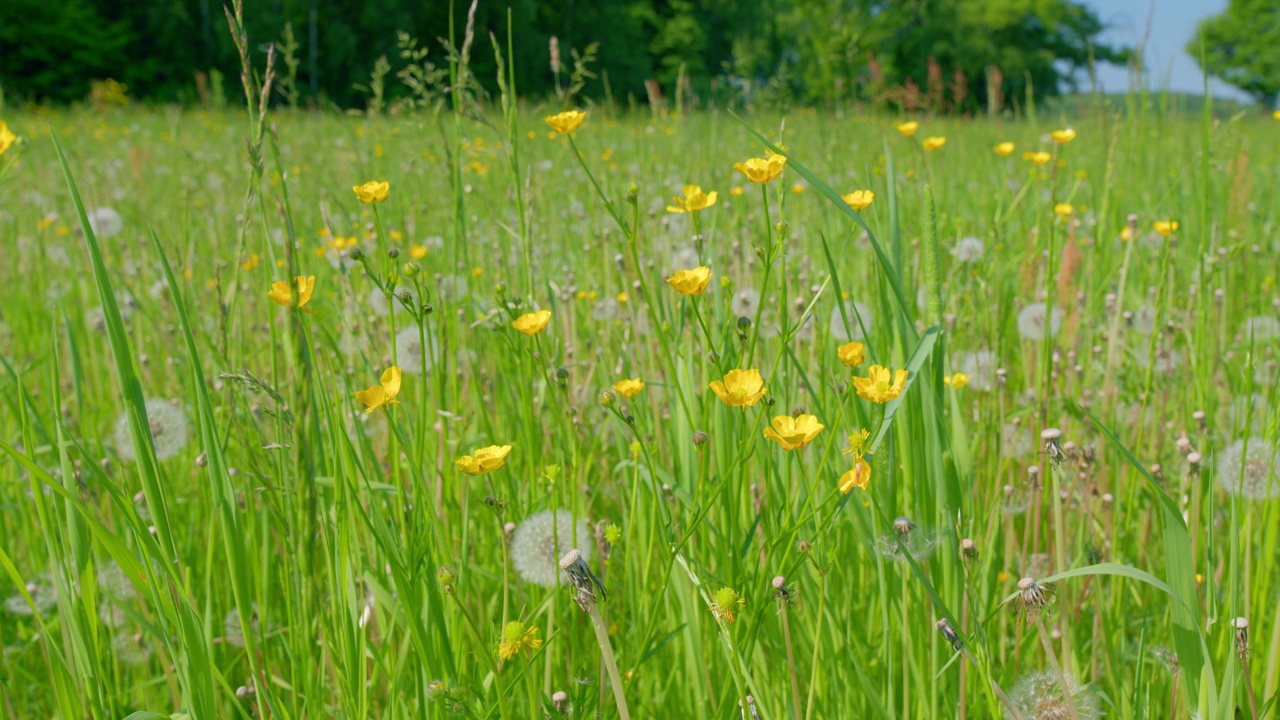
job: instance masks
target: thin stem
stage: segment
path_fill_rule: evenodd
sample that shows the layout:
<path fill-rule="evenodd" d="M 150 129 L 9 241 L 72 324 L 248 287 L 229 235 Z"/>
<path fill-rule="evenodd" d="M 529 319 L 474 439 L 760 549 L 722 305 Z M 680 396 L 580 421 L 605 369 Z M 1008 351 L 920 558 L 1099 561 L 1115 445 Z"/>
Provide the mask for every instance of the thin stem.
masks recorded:
<path fill-rule="evenodd" d="M 789 627 L 787 604 L 783 603 L 780 611 L 782 622 L 787 658 L 792 697 L 794 717 L 799 720 L 801 711 L 801 705 L 791 635 Z"/>
<path fill-rule="evenodd" d="M 588 610 L 601 652 L 601 660 L 607 669 L 621 720 L 629 720 L 629 713 L 620 676 L 608 636 L 607 629 L 596 603 L 588 603 Z"/>
<path fill-rule="evenodd" d="M 1079 720 L 1074 697 L 1068 684 L 1067 678 L 1055 654 L 1049 635 L 1046 630 L 1043 621 L 1039 612 L 1034 612 L 1033 616 L 1038 635 L 1051 667 L 1058 679 L 1064 700 L 1072 720 Z"/>

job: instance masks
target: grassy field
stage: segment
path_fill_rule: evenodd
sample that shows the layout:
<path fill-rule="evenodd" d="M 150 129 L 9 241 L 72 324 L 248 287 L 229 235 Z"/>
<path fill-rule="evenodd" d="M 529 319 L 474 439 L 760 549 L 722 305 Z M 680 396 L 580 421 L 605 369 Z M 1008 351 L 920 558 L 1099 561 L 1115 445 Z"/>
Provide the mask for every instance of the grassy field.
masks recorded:
<path fill-rule="evenodd" d="M 1280 162 L 1273 119 L 1162 114 L 1157 104 L 1104 113 L 1087 103 L 1074 119 L 960 120 L 922 118 L 909 138 L 888 118 L 799 111 L 786 115 L 613 116 L 595 109 L 571 136 L 552 131 L 539 107 L 505 115 L 365 117 L 272 113 L 261 130 L 247 113 L 123 107 L 5 114 L 14 133 L 0 203 L 3 387 L 0 537 L 0 713 L 9 718 L 526 718 L 563 717 L 932 718 L 1262 718 L 1280 683 L 1280 480 L 1276 477 Z M 766 154 L 766 138 L 790 157 L 779 178 L 755 183 L 733 165 Z M 714 204 L 691 213 L 668 212 L 686 183 L 719 193 Z M 366 205 L 351 188 L 372 180 L 390 182 L 386 200 Z M 860 214 L 838 197 L 861 189 L 875 194 Z"/>

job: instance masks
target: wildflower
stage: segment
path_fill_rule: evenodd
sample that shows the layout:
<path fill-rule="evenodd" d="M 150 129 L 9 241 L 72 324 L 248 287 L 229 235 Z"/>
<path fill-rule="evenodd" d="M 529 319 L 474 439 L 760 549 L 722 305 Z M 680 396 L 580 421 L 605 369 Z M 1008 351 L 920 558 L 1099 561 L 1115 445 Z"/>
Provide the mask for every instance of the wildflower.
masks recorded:
<path fill-rule="evenodd" d="M 859 396 L 872 402 L 885 403 L 900 396 L 904 388 L 908 375 L 908 370 L 900 369 L 894 373 L 888 368 L 878 365 L 873 365 L 869 368 L 867 377 L 863 378 L 855 376 L 853 382 Z"/>
<path fill-rule="evenodd" d="M 775 442 L 786 451 L 802 449 L 814 439 L 824 427 L 813 414 L 802 414 L 795 417 L 788 415 L 780 415 L 773 418 L 770 426 L 765 428 L 763 432 L 764 437 Z"/>
<path fill-rule="evenodd" d="M 909 137 L 913 136 L 919 127 L 919 123 L 916 121 L 906 121 L 908 122 L 899 123 L 895 125 L 896 130 L 905 137 Z"/>
<path fill-rule="evenodd" d="M 1264 315 L 1256 315 L 1245 320 L 1241 328 L 1241 335 L 1247 338 L 1251 337 L 1254 341 L 1263 342 L 1273 340 L 1280 336 L 1280 321 L 1273 317 Z"/>
<path fill-rule="evenodd" d="M 1068 203 L 1059 203 L 1054 206 L 1053 211 L 1055 215 L 1066 217 L 1072 215 L 1075 210 L 1074 206 Z"/>
<path fill-rule="evenodd" d="M 385 369 L 380 378 L 380 384 L 355 393 L 355 399 L 367 406 L 366 413 L 372 413 L 381 408 L 399 405 L 399 401 L 395 399 L 400 390 L 402 374 L 400 366 L 392 366 Z"/>
<path fill-rule="evenodd" d="M 982 240 L 976 237 L 968 236 L 960 239 L 957 243 L 953 251 L 954 256 L 958 262 L 965 263 L 972 263 L 978 261 L 983 257 L 985 250 L 985 246 Z"/>
<path fill-rule="evenodd" d="M 1280 457 L 1275 447 L 1261 437 L 1250 437 L 1247 441 L 1240 439 L 1220 452 L 1217 462 L 1217 477 L 1219 485 L 1229 494 L 1256 500 L 1280 498 L 1280 478 L 1274 477 Z"/>
<path fill-rule="evenodd" d="M 1075 138 L 1077 134 L 1075 130 L 1071 128 L 1067 128 L 1063 129 L 1051 131 L 1050 136 L 1053 141 L 1058 144 L 1066 144 L 1070 142 Z"/>
<path fill-rule="evenodd" d="M 1023 158 L 1031 162 L 1038 167 L 1047 163 L 1052 159 L 1052 155 L 1045 151 L 1040 151 L 1032 152 L 1028 151 L 1023 154 Z"/>
<path fill-rule="evenodd" d="M 146 415 L 156 459 L 162 461 L 177 455 L 185 447 L 188 437 L 188 422 L 184 414 L 178 407 L 163 399 L 153 398 L 145 401 Z M 120 456 L 126 460 L 136 460 L 136 454 L 129 428 L 128 413 L 122 413 L 115 426 L 115 436 Z"/>
<path fill-rule="evenodd" d="M 57 588 L 50 577 L 46 574 L 34 581 L 27 582 L 25 588 L 34 605 L 34 613 L 44 617 L 57 606 Z M 32 607 L 21 593 L 16 593 L 4 600 L 3 606 L 6 612 L 16 616 L 29 617 L 33 615 Z"/>
<path fill-rule="evenodd" d="M 124 224 L 123 219 L 117 211 L 109 207 L 99 207 L 88 213 L 89 224 L 95 236 L 101 239 L 109 238 L 116 235 L 123 230 Z"/>
<path fill-rule="evenodd" d="M 624 379 L 619 381 L 612 386 L 614 391 L 626 398 L 631 399 L 641 392 L 645 388 L 645 383 L 637 377 L 630 379 Z"/>
<path fill-rule="evenodd" d="M 591 570 L 588 562 L 584 559 L 580 550 L 575 548 L 570 550 L 560 559 L 558 564 L 560 568 L 567 576 L 568 581 L 574 591 L 573 600 L 585 612 L 590 612 L 594 604 L 599 600 L 604 600 L 607 596 L 603 583 Z"/>
<path fill-rule="evenodd" d="M 389 182 L 385 181 L 369 181 L 361 185 L 353 186 L 353 190 L 358 200 L 362 203 L 371 205 L 383 202 L 389 197 Z"/>
<path fill-rule="evenodd" d="M 248 258 L 241 262 L 241 268 L 246 271 L 251 271 L 257 268 L 260 264 L 261 257 L 256 253 L 252 253 Z"/>
<path fill-rule="evenodd" d="M 745 606 L 745 599 L 734 589 L 730 587 L 722 587 L 713 594 L 710 608 L 716 619 L 726 624 L 731 624 L 735 622 L 737 613 Z"/>
<path fill-rule="evenodd" d="M 1007 157 L 1013 153 L 1016 148 L 1014 142 L 1001 142 L 994 146 L 995 153 L 1001 157 Z"/>
<path fill-rule="evenodd" d="M 544 120 L 554 131 L 560 135 L 566 135 L 578 129 L 586 117 L 586 112 L 577 110 L 569 110 L 550 116 L 545 117 Z"/>
<path fill-rule="evenodd" d="M 524 653 L 531 653 L 541 647 L 543 641 L 538 638 L 538 627 L 531 625 L 527 627 L 522 621 L 511 621 L 504 626 L 498 651 L 501 660 L 509 660 L 519 654 Z"/>
<path fill-rule="evenodd" d="M 847 494 L 855 487 L 861 490 L 865 490 L 867 488 L 871 474 L 871 467 L 862 457 L 856 457 L 854 461 L 854 466 L 843 474 L 839 481 L 839 488 L 841 492 Z"/>
<path fill-rule="evenodd" d="M 1169 221 L 1155 221 L 1153 224 L 1154 231 L 1163 237 L 1168 237 L 1179 229 L 1179 223 L 1176 221 Z"/>
<path fill-rule="evenodd" d="M 745 191 L 741 186 L 734 186 L 730 191 L 730 195 L 734 197 L 739 197 L 743 195 Z"/>
<path fill-rule="evenodd" d="M 294 307 L 305 313 L 314 314 L 316 310 L 306 307 L 312 296 L 315 284 L 315 276 L 296 276 L 293 281 L 298 290 L 297 303 L 295 307 L 293 292 L 288 281 L 274 281 L 267 296 L 282 307 Z"/>
<path fill-rule="evenodd" d="M 701 295 L 706 289 L 712 276 L 710 269 L 704 265 L 693 269 L 676 270 L 672 276 L 665 281 L 683 296 L 692 296 Z"/>
<path fill-rule="evenodd" d="M 869 190 L 858 190 L 842 196 L 842 200 L 855 211 L 862 211 L 871 205 L 874 200 L 874 192 Z"/>
<path fill-rule="evenodd" d="M 1129 242 L 1133 240 L 1134 236 L 1134 229 L 1131 225 L 1127 225 L 1120 231 L 1120 238 L 1122 242 Z"/>
<path fill-rule="evenodd" d="M 670 205 L 666 207 L 667 212 L 676 213 L 689 213 L 708 208 L 716 204 L 718 196 L 717 191 L 704 192 L 700 186 L 688 184 L 684 186 L 682 191 L 684 197 L 673 197 L 674 206 Z"/>
<path fill-rule="evenodd" d="M 475 476 L 488 473 L 502 468 L 505 464 L 505 458 L 513 447 L 509 445 L 499 446 L 494 445 L 477 449 L 470 455 L 465 455 L 455 460 L 455 465 L 464 473 Z"/>
<path fill-rule="evenodd" d="M 946 144 L 946 138 L 942 136 L 932 136 L 925 138 L 922 142 L 922 147 L 927 151 L 933 152 Z"/>
<path fill-rule="evenodd" d="M 839 305 L 833 307 L 829 321 L 829 332 L 831 337 L 840 340 L 861 340 L 864 336 L 864 328 L 866 333 L 872 333 L 874 326 L 874 317 L 870 307 L 860 302 L 847 300 L 843 304 L 844 308 L 843 314 Z M 847 330 L 844 321 L 847 316 L 850 326 Z"/>
<path fill-rule="evenodd" d="M 1045 671 L 1024 676 L 1015 683 L 1009 694 L 1010 700 L 1023 720 L 1065 720 L 1072 717 L 1081 720 L 1095 720 L 1103 716 L 1099 700 L 1093 693 L 1079 685 L 1073 675 L 1065 674 L 1067 688 L 1063 688 L 1058 673 L 1051 671 Z M 1003 717 L 1007 720 L 1013 720 L 1014 716 L 1007 706 L 1003 711 Z"/>
<path fill-rule="evenodd" d="M 2 155 L 17 141 L 17 136 L 12 132 L 4 121 L 0 121 L 0 155 Z"/>
<path fill-rule="evenodd" d="M 428 253 L 428 249 L 425 245 L 415 244 L 410 246 L 409 253 L 411 258 L 415 260 L 420 260 L 426 257 Z"/>
<path fill-rule="evenodd" d="M 957 390 L 964 388 L 968 384 L 970 379 L 968 375 L 963 372 L 957 371 L 950 375 L 944 376 L 943 380 L 945 385 Z"/>
<path fill-rule="evenodd" d="M 554 511 L 546 510 L 526 517 L 511 534 L 510 547 L 512 565 L 521 578 L 527 582 L 550 588 L 557 587 L 557 577 L 562 584 L 568 581 L 559 566 L 559 561 L 571 548 L 578 548 L 588 562 L 594 545 L 585 519 L 575 520 L 573 514 L 564 510 Z"/>
<path fill-rule="evenodd" d="M 1017 327 L 1019 332 L 1025 339 L 1037 341 L 1043 340 L 1046 329 L 1046 319 L 1047 307 L 1045 303 L 1032 303 L 1024 308 L 1017 316 Z M 1049 315 L 1047 324 L 1049 335 L 1054 337 L 1059 332 L 1062 320 L 1062 313 L 1056 306 Z"/>
<path fill-rule="evenodd" d="M 541 333 L 547 325 L 552 315 L 551 311 L 543 309 L 532 313 L 523 314 L 511 323 L 512 327 L 527 336 L 531 336 Z"/>
<path fill-rule="evenodd" d="M 629 302 L 629 296 L 627 292 L 623 291 L 618 293 L 615 297 L 615 302 L 620 304 L 624 304 Z"/>
<path fill-rule="evenodd" d="M 787 161 L 787 157 L 782 155 L 774 154 L 766 158 L 751 158 L 743 162 L 735 163 L 733 167 L 754 183 L 767 183 L 779 177 L 782 173 Z"/>
<path fill-rule="evenodd" d="M 734 369 L 727 372 L 722 381 L 714 381 L 710 383 L 710 389 L 727 405 L 731 407 L 747 407 L 752 406 L 759 402 L 768 391 L 758 369 Z"/>
<path fill-rule="evenodd" d="M 837 348 L 838 354 L 841 364 L 847 367 L 855 367 L 862 364 L 865 359 L 865 348 L 862 342 L 852 341 L 842 345 Z"/>

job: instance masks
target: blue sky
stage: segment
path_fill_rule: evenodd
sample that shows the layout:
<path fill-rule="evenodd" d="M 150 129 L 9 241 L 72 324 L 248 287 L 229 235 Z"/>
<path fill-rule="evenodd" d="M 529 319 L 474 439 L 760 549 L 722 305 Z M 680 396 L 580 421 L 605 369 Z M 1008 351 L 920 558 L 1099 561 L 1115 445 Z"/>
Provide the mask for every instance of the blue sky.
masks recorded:
<path fill-rule="evenodd" d="M 1228 0 L 1154 0 L 1154 11 L 1146 61 L 1150 74 L 1153 89 L 1167 88 L 1181 92 L 1201 92 L 1203 80 L 1197 63 L 1184 49 L 1201 19 L 1218 13 L 1225 9 Z M 1135 47 L 1140 43 L 1144 34 L 1152 0 L 1083 0 L 1083 4 L 1092 8 L 1109 28 L 1102 38 L 1107 42 Z M 1123 92 L 1128 88 L 1127 70 L 1123 67 L 1099 66 L 1099 81 L 1106 92 Z M 1211 80 L 1210 90 L 1215 96 L 1248 100 L 1247 96 L 1228 85 Z"/>

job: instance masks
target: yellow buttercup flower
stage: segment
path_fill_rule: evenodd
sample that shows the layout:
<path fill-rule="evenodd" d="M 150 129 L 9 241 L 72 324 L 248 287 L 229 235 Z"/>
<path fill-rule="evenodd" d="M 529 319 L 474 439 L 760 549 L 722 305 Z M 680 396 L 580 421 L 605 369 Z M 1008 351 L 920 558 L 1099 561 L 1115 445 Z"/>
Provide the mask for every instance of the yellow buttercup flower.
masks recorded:
<path fill-rule="evenodd" d="M 547 325 L 552 315 L 551 310 L 540 310 L 531 313 L 523 314 L 512 322 L 512 327 L 524 334 L 528 336 L 532 336 L 542 332 Z"/>
<path fill-rule="evenodd" d="M 904 369 L 898 369 L 895 374 L 888 368 L 878 365 L 872 365 L 868 371 L 868 376 L 864 378 L 855 376 L 853 382 L 858 395 L 867 400 L 878 403 L 884 403 L 899 397 L 903 391 L 909 372 Z"/>
<path fill-rule="evenodd" d="M 1055 215 L 1066 217 L 1072 215 L 1074 212 L 1074 206 L 1068 203 L 1059 203 L 1054 206 L 1053 211 Z"/>
<path fill-rule="evenodd" d="M 399 405 L 399 401 L 395 399 L 401 388 L 401 381 L 402 377 L 401 368 L 397 366 L 391 366 L 384 371 L 380 378 L 380 384 L 355 393 L 355 399 L 367 406 L 366 413 L 372 413 L 381 408 Z"/>
<path fill-rule="evenodd" d="M 385 201 L 389 195 L 389 182 L 385 181 L 370 181 L 360 185 L 353 186 L 353 190 L 359 201 L 365 204 L 376 204 Z"/>
<path fill-rule="evenodd" d="M 730 189 L 730 195 L 734 197 L 739 197 L 743 195 L 745 191 L 741 186 L 735 186 Z"/>
<path fill-rule="evenodd" d="M 768 390 L 758 369 L 733 369 L 728 372 L 721 381 L 712 381 L 708 387 L 729 407 L 747 407 L 755 405 L 763 398 Z"/>
<path fill-rule="evenodd" d="M 517 621 L 510 621 L 504 627 L 498 649 L 499 659 L 508 660 L 522 653 L 530 653 L 539 649 L 542 644 L 542 640 L 538 638 L 538 627 L 530 625 L 526 627 L 524 623 Z"/>
<path fill-rule="evenodd" d="M 947 386 L 957 390 L 966 386 L 970 380 L 970 376 L 962 372 L 957 371 L 951 375 L 943 377 L 944 383 Z"/>
<path fill-rule="evenodd" d="M 630 399 L 634 397 L 644 389 L 645 383 L 637 377 L 630 379 L 624 379 L 617 382 L 612 386 L 615 392 L 624 397 Z"/>
<path fill-rule="evenodd" d="M 865 359 L 865 349 L 862 342 L 853 341 L 838 347 L 838 356 L 843 366 L 850 367 L 855 367 L 862 364 Z"/>
<path fill-rule="evenodd" d="M 306 306 L 313 294 L 315 283 L 315 276 L 298 276 L 293 279 L 298 291 L 298 299 L 295 307 L 293 293 L 289 282 L 283 281 L 277 281 L 273 282 L 271 289 L 268 293 L 268 297 L 278 304 L 285 307 L 294 307 L 305 313 L 314 314 L 314 310 Z"/>
<path fill-rule="evenodd" d="M 1155 221 L 1153 224 L 1154 231 L 1164 237 L 1168 237 L 1179 229 L 1179 223 L 1176 221 Z"/>
<path fill-rule="evenodd" d="M 544 120 L 557 134 L 564 135 L 573 132 L 579 128 L 586 116 L 586 112 L 577 110 L 569 110 L 550 116 L 544 118 Z"/>
<path fill-rule="evenodd" d="M 0 155 L 2 155 L 17 141 L 17 136 L 12 132 L 4 121 L 0 121 Z"/>
<path fill-rule="evenodd" d="M 464 473 L 475 476 L 488 473 L 502 468 L 505 464 L 505 458 L 509 453 L 512 446 L 505 445 L 503 446 L 489 446 L 475 450 L 472 455 L 465 455 L 455 460 L 455 465 Z"/>
<path fill-rule="evenodd" d="M 895 127 L 899 133 L 905 137 L 909 137 L 913 136 L 919 127 L 919 123 L 916 121 L 910 121 L 902 123 L 896 124 Z"/>
<path fill-rule="evenodd" d="M 864 458 L 858 457 L 854 461 L 854 466 L 843 474 L 839 481 L 839 488 L 841 492 L 847 494 L 855 487 L 862 490 L 867 488 L 871 474 L 871 468 Z"/>
<path fill-rule="evenodd" d="M 1280 120 L 1280 110 L 1275 110 L 1273 113 L 1273 118 L 1277 120 Z"/>
<path fill-rule="evenodd" d="M 927 151 L 934 151 L 942 147 L 946 142 L 946 138 L 942 136 L 933 136 L 925 138 L 922 142 L 922 147 Z"/>
<path fill-rule="evenodd" d="M 1037 166 L 1042 166 L 1047 163 L 1052 159 L 1052 155 L 1045 151 L 1040 151 L 1032 152 L 1028 151 L 1023 154 L 1023 158 L 1031 162 Z"/>
<path fill-rule="evenodd" d="M 426 257 L 428 253 L 428 249 L 425 245 L 415 244 L 410 247 L 409 253 L 411 258 L 415 260 L 420 260 Z"/>
<path fill-rule="evenodd" d="M 733 167 L 754 183 L 767 183 L 779 177 L 782 173 L 787 161 L 786 156 L 774 154 L 766 158 L 751 158 L 742 162 L 735 163 Z"/>
<path fill-rule="evenodd" d="M 718 195 L 717 191 L 704 192 L 700 186 L 690 184 L 683 187 L 683 197 L 673 197 L 674 206 L 668 205 L 665 210 L 672 213 L 689 213 L 708 208 L 716 204 Z"/>
<path fill-rule="evenodd" d="M 1120 231 L 1120 238 L 1122 242 L 1128 242 L 1132 240 L 1134 235 L 1134 230 L 1132 226 L 1127 225 Z"/>
<path fill-rule="evenodd" d="M 1055 143 L 1062 144 L 1068 143 L 1075 139 L 1077 134 L 1075 130 L 1071 128 L 1066 128 L 1064 129 L 1056 130 L 1051 132 L 1050 136 Z"/>
<path fill-rule="evenodd" d="M 677 270 L 666 282 L 683 296 L 692 296 L 701 295 L 707 288 L 712 274 L 708 267 L 702 266 L 692 269 L 685 269 Z"/>
<path fill-rule="evenodd" d="M 775 442 L 785 450 L 791 451 L 803 448 L 813 440 L 824 427 L 813 414 L 803 414 L 795 417 L 788 415 L 780 415 L 773 418 L 770 426 L 765 428 L 763 432 L 764 437 Z"/>
<path fill-rule="evenodd" d="M 873 191 L 867 190 L 858 190 L 842 196 L 842 200 L 855 211 L 860 211 L 865 209 L 873 203 L 875 195 Z"/>
<path fill-rule="evenodd" d="M 1013 153 L 1016 148 L 1014 142 L 1000 142 L 993 147 L 996 154 L 1002 157 L 1007 157 Z"/>

